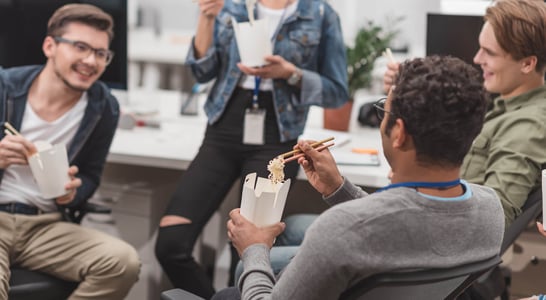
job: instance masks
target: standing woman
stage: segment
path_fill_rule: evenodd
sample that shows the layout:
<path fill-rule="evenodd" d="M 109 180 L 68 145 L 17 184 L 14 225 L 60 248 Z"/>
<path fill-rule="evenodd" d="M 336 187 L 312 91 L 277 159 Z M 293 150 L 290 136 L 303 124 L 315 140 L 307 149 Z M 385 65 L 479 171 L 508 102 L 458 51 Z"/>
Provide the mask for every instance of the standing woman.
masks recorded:
<path fill-rule="evenodd" d="M 175 287 L 185 289 L 208 299 L 214 292 L 211 281 L 192 256 L 194 245 L 203 228 L 220 205 L 234 182 L 253 172 L 262 177 L 268 177 L 267 163 L 277 155 L 291 150 L 299 135 L 303 132 L 310 106 L 315 105 L 332 108 L 342 106 L 348 99 L 345 49 L 338 15 L 325 0 L 259 0 L 253 10 L 258 19 L 269 18 L 271 40 L 273 45 L 273 55 L 265 57 L 267 64 L 261 67 L 249 67 L 241 64 L 232 22 L 232 18 L 239 22 L 248 22 L 246 3 L 241 0 L 199 0 L 200 12 L 196 33 L 186 60 L 198 82 L 215 81 L 205 105 L 208 121 L 205 137 L 198 153 L 183 176 L 161 221 L 156 247 L 156 255 L 164 270 Z M 286 178 L 295 178 L 298 171 L 298 164 L 288 164 L 285 168 Z"/>

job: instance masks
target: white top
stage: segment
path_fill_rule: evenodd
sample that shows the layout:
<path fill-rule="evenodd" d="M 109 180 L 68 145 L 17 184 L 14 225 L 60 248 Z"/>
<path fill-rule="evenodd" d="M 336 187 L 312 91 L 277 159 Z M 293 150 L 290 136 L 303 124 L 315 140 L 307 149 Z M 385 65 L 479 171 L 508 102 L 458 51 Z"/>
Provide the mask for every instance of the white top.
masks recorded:
<path fill-rule="evenodd" d="M 271 40 L 273 40 L 276 34 L 278 28 L 282 25 L 281 21 L 283 22 L 290 16 L 296 12 L 299 0 L 296 0 L 285 8 L 281 9 L 272 9 L 267 7 L 263 5 L 259 2 L 257 4 L 257 19 L 269 18 L 270 34 Z M 239 86 L 245 89 L 253 90 L 255 87 L 255 77 L 251 76 L 243 75 L 240 81 Z M 265 91 L 269 91 L 273 90 L 273 79 L 262 79 L 260 86 L 260 90 Z"/>
<path fill-rule="evenodd" d="M 20 132 L 26 139 L 32 142 L 40 141 L 46 141 L 52 144 L 62 144 L 69 145 L 74 137 L 83 117 L 88 101 L 87 93 L 83 93 L 79 101 L 67 112 L 53 122 L 47 122 L 38 116 L 27 101 Z M 56 207 L 54 201 L 42 197 L 28 165 L 10 165 L 5 171 L 0 187 L 0 203 L 19 202 L 35 206 L 44 211 L 55 211 Z"/>

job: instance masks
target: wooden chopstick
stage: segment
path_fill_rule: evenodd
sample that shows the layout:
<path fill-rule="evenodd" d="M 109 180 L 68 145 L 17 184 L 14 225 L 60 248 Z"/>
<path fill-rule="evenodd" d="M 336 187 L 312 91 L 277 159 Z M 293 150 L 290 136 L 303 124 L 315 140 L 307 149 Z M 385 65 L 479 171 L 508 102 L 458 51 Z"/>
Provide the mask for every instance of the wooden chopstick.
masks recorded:
<path fill-rule="evenodd" d="M 284 160 L 285 163 L 299 159 L 300 157 L 304 157 L 305 155 L 304 153 L 300 153 L 295 155 L 294 155 Z M 314 149 L 317 151 L 321 151 L 325 149 L 334 145 L 336 143 L 332 142 L 331 143 L 327 143 L 319 146 Z"/>
<path fill-rule="evenodd" d="M 6 129 L 4 132 L 7 134 L 7 132 L 5 131 L 9 131 L 11 135 L 15 135 L 20 136 L 22 135 L 8 122 L 5 122 L 4 125 Z"/>
<path fill-rule="evenodd" d="M 284 159 L 289 157 L 290 156 L 301 153 L 302 152 L 300 148 L 293 150 L 279 155 L 278 157 L 280 157 Z M 321 145 L 334 139 L 334 137 L 330 137 L 328 138 L 311 144 L 311 147 L 316 148 Z"/>
<path fill-rule="evenodd" d="M 22 136 L 9 122 L 5 122 L 4 124 L 5 130 L 4 128 L 4 132 L 6 135 L 19 136 L 23 137 Z M 32 155 L 36 152 L 32 151 L 30 152 L 29 152 L 27 157 L 33 156 Z"/>
<path fill-rule="evenodd" d="M 386 57 L 389 61 L 391 63 L 395 63 L 396 61 L 393 56 L 392 53 L 391 49 L 390 48 L 386 48 L 386 50 L 382 53 L 384 57 Z"/>

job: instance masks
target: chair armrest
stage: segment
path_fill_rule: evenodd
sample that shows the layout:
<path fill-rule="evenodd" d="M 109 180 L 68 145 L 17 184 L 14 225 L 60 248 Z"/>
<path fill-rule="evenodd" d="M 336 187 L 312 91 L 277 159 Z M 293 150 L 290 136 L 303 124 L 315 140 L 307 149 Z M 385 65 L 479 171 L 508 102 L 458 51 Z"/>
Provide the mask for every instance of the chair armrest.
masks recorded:
<path fill-rule="evenodd" d="M 83 218 L 87 213 L 110 214 L 111 212 L 111 208 L 103 205 L 89 202 L 85 202 L 81 207 L 74 208 L 64 207 L 61 208 L 61 212 L 63 215 L 63 219 L 77 224 L 80 224 Z"/>
<path fill-rule="evenodd" d="M 204 300 L 204 298 L 202 298 L 196 295 L 181 289 L 170 289 L 172 290 L 168 290 L 161 293 L 161 300 Z"/>
<path fill-rule="evenodd" d="M 112 212 L 111 208 L 106 206 L 94 203 L 88 202 L 84 205 L 84 206 L 83 210 L 87 213 L 109 214 Z"/>

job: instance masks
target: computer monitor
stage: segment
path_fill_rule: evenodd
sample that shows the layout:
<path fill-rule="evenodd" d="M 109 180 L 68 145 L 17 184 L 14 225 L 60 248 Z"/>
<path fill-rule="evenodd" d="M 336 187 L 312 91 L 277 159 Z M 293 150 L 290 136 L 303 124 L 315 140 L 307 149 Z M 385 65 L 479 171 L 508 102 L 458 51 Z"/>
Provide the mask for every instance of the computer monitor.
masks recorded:
<path fill-rule="evenodd" d="M 457 57 L 470 64 L 474 64 L 472 60 L 479 48 L 479 44 L 478 40 L 479 34 L 484 23 L 483 16 L 455 15 L 428 13 L 427 18 L 426 53 L 428 55 L 436 54 L 441 55 L 449 55 Z"/>
<path fill-rule="evenodd" d="M 46 35 L 48 20 L 56 9 L 67 3 L 86 3 L 95 5 L 112 15 L 114 22 L 114 38 L 109 48 L 115 52 L 113 60 L 100 79 L 113 89 L 127 89 L 127 0 L 82 0 L 78 1 L 58 0 L 2 0 L 0 4 L 0 66 L 4 68 L 23 65 L 36 64 L 43 64 L 46 60 L 42 50 L 42 43 Z"/>

